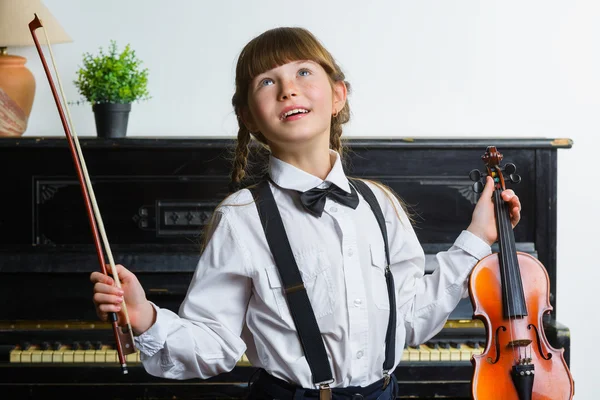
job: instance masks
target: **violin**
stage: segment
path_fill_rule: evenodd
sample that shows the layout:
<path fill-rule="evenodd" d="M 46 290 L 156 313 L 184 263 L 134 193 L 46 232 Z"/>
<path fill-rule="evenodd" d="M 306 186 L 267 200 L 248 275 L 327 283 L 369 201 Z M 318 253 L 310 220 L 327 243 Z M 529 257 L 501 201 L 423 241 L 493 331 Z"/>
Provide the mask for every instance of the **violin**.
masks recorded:
<path fill-rule="evenodd" d="M 540 261 L 531 255 L 516 250 L 515 239 L 507 205 L 500 195 L 505 189 L 505 176 L 513 183 L 519 183 L 521 179 L 512 163 L 500 166 L 503 155 L 493 146 L 488 146 L 482 158 L 486 166 L 486 175 L 475 168 L 469 175 L 475 192 L 482 193 L 484 186 L 482 179 L 490 175 L 494 181 L 493 199 L 498 235 L 499 251 L 480 260 L 471 272 L 469 280 L 469 293 L 473 306 L 474 318 L 481 319 L 485 326 L 487 339 L 485 350 L 479 355 L 474 355 L 471 360 L 473 366 L 472 393 L 474 400 L 500 399 L 505 400 L 563 400 L 572 399 L 574 392 L 574 383 L 568 367 L 563 356 L 564 349 L 555 349 L 548 343 L 543 326 L 543 316 L 553 310 L 549 300 L 549 279 L 546 269 Z"/>

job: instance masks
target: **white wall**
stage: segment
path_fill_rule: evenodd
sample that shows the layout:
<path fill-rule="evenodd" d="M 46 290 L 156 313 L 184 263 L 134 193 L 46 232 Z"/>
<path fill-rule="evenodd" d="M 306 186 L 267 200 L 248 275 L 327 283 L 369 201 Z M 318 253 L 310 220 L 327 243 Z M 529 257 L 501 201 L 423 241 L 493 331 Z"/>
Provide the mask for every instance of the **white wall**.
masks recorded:
<path fill-rule="evenodd" d="M 105 0 L 101 1 L 49 0 L 43 1 L 75 41 L 53 47 L 61 76 L 70 101 L 79 98 L 72 83 L 83 52 L 107 46 L 110 39 L 116 39 L 121 46 L 130 42 L 149 70 L 151 101 L 133 105 L 128 136 L 232 136 L 237 132 L 230 104 L 236 58 L 243 45 L 254 36 L 271 27 L 289 25 L 305 26 L 314 32 L 336 56 L 355 90 L 350 98 L 354 116 L 345 133 L 349 136 L 473 136 L 573 138 L 573 149 L 559 151 L 558 182 L 558 320 L 571 329 L 572 347 L 571 359 L 577 400 L 596 399 L 600 396 L 595 358 L 599 328 L 597 286 L 600 275 L 595 250 L 595 229 L 600 220 L 592 191 L 596 192 L 596 163 L 600 117 L 600 3 L 594 0 L 478 1 L 365 1 L 353 0 L 284 2 L 280 0 L 240 1 L 231 0 L 211 1 Z M 45 76 L 34 48 L 9 49 L 27 58 L 39 85 L 26 136 L 64 136 Z M 88 105 L 71 107 L 78 135 L 94 135 L 93 115 Z"/>

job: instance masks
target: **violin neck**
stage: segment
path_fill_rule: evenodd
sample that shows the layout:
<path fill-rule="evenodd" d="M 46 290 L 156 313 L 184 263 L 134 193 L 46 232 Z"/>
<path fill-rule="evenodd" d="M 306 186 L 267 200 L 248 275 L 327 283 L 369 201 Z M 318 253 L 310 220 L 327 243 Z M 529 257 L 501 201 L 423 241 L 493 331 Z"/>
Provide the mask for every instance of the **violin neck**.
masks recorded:
<path fill-rule="evenodd" d="M 527 315 L 527 310 L 516 249 L 515 239 L 510 217 L 508 205 L 501 197 L 502 189 L 494 190 L 494 198 L 498 233 L 500 273 L 503 296 L 503 311 L 505 319 L 523 317 Z"/>

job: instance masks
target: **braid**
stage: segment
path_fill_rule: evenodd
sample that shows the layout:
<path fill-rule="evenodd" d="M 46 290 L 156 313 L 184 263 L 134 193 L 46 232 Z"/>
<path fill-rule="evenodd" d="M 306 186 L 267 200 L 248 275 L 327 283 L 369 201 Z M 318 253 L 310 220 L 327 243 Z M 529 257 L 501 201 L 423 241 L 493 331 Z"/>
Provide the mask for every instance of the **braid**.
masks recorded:
<path fill-rule="evenodd" d="M 342 131 L 342 126 L 336 121 L 337 117 L 333 117 L 331 125 L 330 144 L 330 148 L 338 152 L 342 157 L 343 148 L 341 139 Z"/>
<path fill-rule="evenodd" d="M 251 140 L 250 133 L 243 123 L 240 122 L 235 153 L 233 163 L 230 186 L 230 192 L 234 192 L 238 190 L 246 174 L 247 160 L 249 152 L 249 144 Z"/>
<path fill-rule="evenodd" d="M 346 102 L 343 108 L 339 110 L 336 116 L 332 116 L 330 132 L 330 147 L 334 150 L 339 153 L 342 160 L 345 151 L 345 147 L 342 142 L 342 125 L 348 122 L 350 118 L 350 107 L 348 102 Z M 350 92 L 350 85 L 348 82 L 344 81 L 347 88 L 348 92 Z"/>

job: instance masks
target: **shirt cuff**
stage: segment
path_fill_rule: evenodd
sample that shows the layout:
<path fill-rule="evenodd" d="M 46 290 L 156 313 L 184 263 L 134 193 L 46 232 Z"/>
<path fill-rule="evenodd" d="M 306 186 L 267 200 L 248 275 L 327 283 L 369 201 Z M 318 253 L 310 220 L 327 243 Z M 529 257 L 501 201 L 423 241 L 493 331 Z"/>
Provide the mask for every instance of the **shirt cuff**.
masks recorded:
<path fill-rule="evenodd" d="M 139 351 L 149 357 L 152 356 L 162 349 L 163 349 L 168 335 L 168 330 L 172 321 L 179 318 L 175 313 L 167 309 L 160 308 L 152 302 L 150 302 L 156 312 L 156 322 L 146 331 L 138 336 L 134 337 L 134 342 Z"/>
<path fill-rule="evenodd" d="M 491 254 L 492 253 L 491 248 L 484 240 L 480 238 L 476 235 L 466 230 L 463 230 L 456 240 L 454 244 L 463 250 L 479 260 Z"/>

